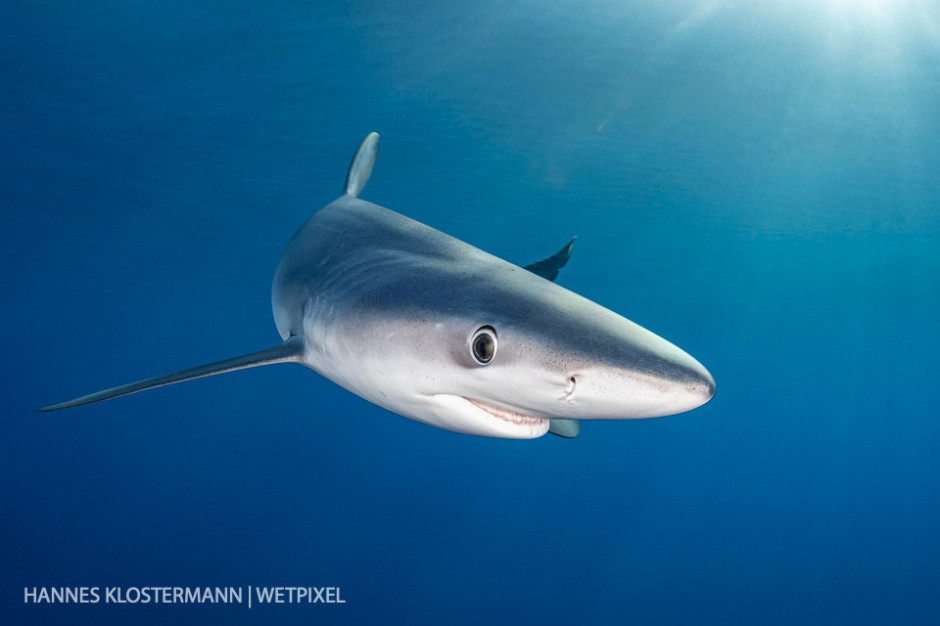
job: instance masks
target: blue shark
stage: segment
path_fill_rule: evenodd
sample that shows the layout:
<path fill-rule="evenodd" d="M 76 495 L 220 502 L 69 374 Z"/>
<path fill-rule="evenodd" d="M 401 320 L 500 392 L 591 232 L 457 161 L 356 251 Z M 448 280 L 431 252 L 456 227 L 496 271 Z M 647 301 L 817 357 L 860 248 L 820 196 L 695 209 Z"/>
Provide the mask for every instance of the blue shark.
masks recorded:
<path fill-rule="evenodd" d="M 522 268 L 412 219 L 359 197 L 374 168 L 380 137 L 372 132 L 363 140 L 350 165 L 342 195 L 310 217 L 289 242 L 277 268 L 272 287 L 272 311 L 282 342 L 265 350 L 116 387 L 39 409 L 49 411 L 81 406 L 187 380 L 275 363 L 300 363 L 363 398 L 400 415 L 450 431 L 501 438 L 535 438 L 550 432 L 565 437 L 577 437 L 583 420 L 637 419 L 670 415 L 694 409 L 713 397 L 715 380 L 698 361 L 668 341 L 617 314 L 552 282 L 571 255 L 573 240 L 553 256 Z"/>

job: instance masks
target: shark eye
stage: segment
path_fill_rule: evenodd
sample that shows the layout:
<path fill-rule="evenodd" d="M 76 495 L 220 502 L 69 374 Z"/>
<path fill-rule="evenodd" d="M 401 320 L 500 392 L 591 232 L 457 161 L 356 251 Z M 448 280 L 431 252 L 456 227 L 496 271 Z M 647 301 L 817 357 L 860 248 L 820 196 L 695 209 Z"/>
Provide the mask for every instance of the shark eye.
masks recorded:
<path fill-rule="evenodd" d="M 486 365 L 490 363 L 495 356 L 497 348 L 497 336 L 495 330 L 489 326 L 483 326 L 474 333 L 470 341 L 471 354 L 476 362 L 481 365 Z"/>

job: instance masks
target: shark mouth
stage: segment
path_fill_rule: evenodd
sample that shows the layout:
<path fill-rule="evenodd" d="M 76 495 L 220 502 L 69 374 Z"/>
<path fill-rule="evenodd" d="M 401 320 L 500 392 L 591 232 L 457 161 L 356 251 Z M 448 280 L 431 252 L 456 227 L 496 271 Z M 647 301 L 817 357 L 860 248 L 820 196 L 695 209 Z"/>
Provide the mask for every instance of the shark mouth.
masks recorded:
<path fill-rule="evenodd" d="M 483 436 L 517 439 L 531 439 L 543 436 L 549 431 L 550 419 L 535 417 L 507 408 L 465 396 L 453 394 L 427 394 L 430 401 L 427 412 L 414 415 L 415 419 L 449 430 Z M 402 415 L 410 416 L 407 412 Z"/>
<path fill-rule="evenodd" d="M 509 423 L 521 426 L 540 426 L 547 422 L 547 419 L 534 417 L 513 411 L 508 409 L 467 397 L 462 397 L 467 401 L 492 416 Z"/>

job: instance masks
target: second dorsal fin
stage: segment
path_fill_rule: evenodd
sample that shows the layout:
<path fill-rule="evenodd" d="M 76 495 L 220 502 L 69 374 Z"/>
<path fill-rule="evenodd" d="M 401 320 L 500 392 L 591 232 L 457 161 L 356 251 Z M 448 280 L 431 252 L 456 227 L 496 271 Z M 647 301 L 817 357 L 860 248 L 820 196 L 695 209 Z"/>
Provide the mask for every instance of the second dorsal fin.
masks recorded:
<path fill-rule="evenodd" d="M 353 158 L 347 174 L 344 193 L 356 199 L 370 177 L 375 162 L 379 143 L 379 136 L 376 132 L 372 132 L 364 139 Z"/>

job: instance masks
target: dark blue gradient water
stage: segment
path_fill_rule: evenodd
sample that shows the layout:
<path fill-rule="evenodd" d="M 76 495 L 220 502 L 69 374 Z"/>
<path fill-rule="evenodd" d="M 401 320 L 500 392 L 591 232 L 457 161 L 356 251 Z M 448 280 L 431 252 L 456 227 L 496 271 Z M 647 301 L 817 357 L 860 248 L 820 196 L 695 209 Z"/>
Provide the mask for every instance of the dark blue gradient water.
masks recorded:
<path fill-rule="evenodd" d="M 937 623 L 940 562 L 940 414 L 937 410 L 940 285 L 940 9 L 915 0 L 585 2 L 148 2 L 4 3 L 0 9 L 0 270 L 3 280 L 2 557 L 0 623 L 727 624 Z M 340 194 L 349 158 L 367 131 L 383 135 L 378 162 L 363 196 L 522 265 L 546 257 L 578 234 L 574 255 L 558 281 L 677 343 L 708 367 L 719 384 L 716 398 L 695 412 L 657 420 L 587 423 L 578 440 L 495 441 L 436 430 L 376 408 L 300 366 L 274 366 L 187 383 L 68 412 L 37 414 L 34 408 L 118 384 L 267 347 L 279 341 L 270 312 L 270 280 L 285 243 L 308 215 Z M 339 586 L 346 604 L 248 607 L 241 605 L 55 605 L 24 603 L 24 588 L 59 586 L 242 586 Z"/>

